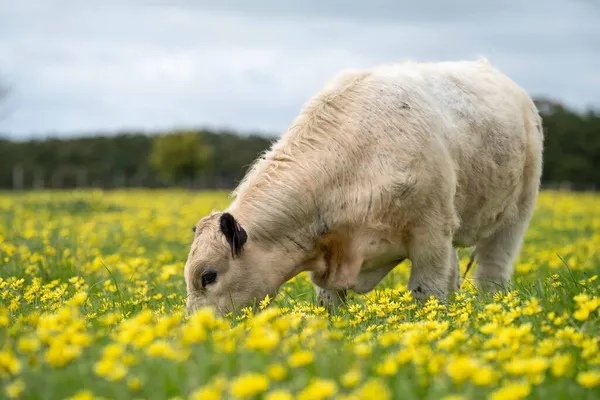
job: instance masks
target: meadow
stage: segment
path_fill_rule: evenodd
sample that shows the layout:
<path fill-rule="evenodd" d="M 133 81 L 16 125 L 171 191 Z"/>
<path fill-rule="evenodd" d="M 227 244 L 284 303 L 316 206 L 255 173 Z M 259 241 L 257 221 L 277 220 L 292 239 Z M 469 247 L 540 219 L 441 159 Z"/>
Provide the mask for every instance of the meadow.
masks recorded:
<path fill-rule="evenodd" d="M 542 192 L 516 268 L 512 291 L 494 294 L 477 293 L 468 274 L 461 290 L 444 304 L 433 299 L 424 304 L 415 303 L 406 289 L 410 261 L 400 264 L 371 294 L 350 297 L 348 306 L 330 314 L 315 304 L 312 286 L 304 273 L 284 285 L 276 298 L 262 300 L 259 313 L 245 310 L 234 316 L 219 319 L 207 308 L 188 319 L 184 318 L 185 290 L 183 267 L 193 235 L 192 228 L 200 217 L 227 204 L 227 193 L 196 193 L 176 190 L 103 191 L 0 193 L 0 398 L 39 399 L 301 399 L 495 399 L 599 399 L 600 391 L 600 194 Z M 460 252 L 463 273 L 470 253 L 466 250 Z"/>

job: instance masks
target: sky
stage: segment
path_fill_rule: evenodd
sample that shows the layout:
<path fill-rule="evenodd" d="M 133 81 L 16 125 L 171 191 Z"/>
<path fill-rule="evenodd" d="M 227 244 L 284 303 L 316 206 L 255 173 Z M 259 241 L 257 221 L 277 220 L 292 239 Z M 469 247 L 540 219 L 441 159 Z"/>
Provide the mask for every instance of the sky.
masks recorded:
<path fill-rule="evenodd" d="M 434 61 L 469 59 L 484 56 L 533 95 L 548 97 L 577 109 L 600 108 L 600 0 L 454 0 L 419 0 L 317 1 L 233 0 L 210 1 L 196 0 L 85 0 L 0 0 L 0 79 L 10 90 L 9 95 L 0 105 L 0 134 L 18 139 L 48 136 L 76 136 L 127 130 L 148 131 L 203 127 L 278 135 L 290 125 L 303 103 L 340 70 L 403 60 Z"/>

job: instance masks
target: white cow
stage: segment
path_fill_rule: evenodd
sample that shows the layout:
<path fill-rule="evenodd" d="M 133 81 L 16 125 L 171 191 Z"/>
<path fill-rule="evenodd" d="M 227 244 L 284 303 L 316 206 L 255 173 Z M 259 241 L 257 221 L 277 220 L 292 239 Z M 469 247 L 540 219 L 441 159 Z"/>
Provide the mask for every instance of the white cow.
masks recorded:
<path fill-rule="evenodd" d="M 428 63 L 406 62 L 348 71 L 337 76 L 305 104 L 300 114 L 270 150 L 260 157 L 233 193 L 233 201 L 227 208 L 199 220 L 184 271 L 188 295 L 187 314 L 201 306 L 212 305 L 221 314 L 276 294 L 281 285 L 302 271 L 309 271 L 319 299 L 329 305 L 341 303 L 348 289 L 361 294 L 372 290 L 401 260 L 410 259 L 412 264 L 408 287 L 418 300 L 434 295 L 442 299 L 451 291 L 458 289 L 460 280 L 456 247 L 474 247 L 478 266 L 473 276 L 481 289 L 506 288 L 538 195 L 542 163 L 543 134 L 541 119 L 532 100 L 525 91 L 484 59 L 473 61 Z"/>

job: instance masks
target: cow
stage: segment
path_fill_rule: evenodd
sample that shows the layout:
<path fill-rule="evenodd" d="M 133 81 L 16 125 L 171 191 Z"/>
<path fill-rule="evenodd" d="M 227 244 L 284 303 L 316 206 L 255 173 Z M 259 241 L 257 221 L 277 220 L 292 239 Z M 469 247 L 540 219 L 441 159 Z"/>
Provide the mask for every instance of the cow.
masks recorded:
<path fill-rule="evenodd" d="M 542 120 L 535 105 L 526 91 L 483 57 L 472 60 L 429 62 L 404 61 L 342 71 L 306 102 L 287 130 L 264 152 L 259 155 L 231 195 L 229 207 L 199 218 L 184 270 L 187 293 L 186 314 L 208 305 L 221 315 L 256 303 L 267 295 L 273 298 L 285 282 L 306 270 L 315 289 L 318 302 L 330 309 L 343 303 L 349 291 L 360 294 L 373 290 L 389 272 L 406 259 L 410 260 L 410 276 L 406 285 L 416 300 L 422 301 L 433 296 L 442 300 L 461 288 L 457 249 L 472 248 L 478 266 L 472 276 L 478 290 L 508 290 L 515 264 L 538 197 L 542 166 L 543 140 Z"/>

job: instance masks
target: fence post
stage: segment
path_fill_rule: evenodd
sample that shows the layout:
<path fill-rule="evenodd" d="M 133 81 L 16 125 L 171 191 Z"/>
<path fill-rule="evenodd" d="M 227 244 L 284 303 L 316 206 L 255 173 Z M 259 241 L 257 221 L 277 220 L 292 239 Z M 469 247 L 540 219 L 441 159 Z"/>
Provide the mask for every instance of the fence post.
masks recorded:
<path fill-rule="evenodd" d="M 83 168 L 79 168 L 77 169 L 76 178 L 76 186 L 79 188 L 85 187 L 87 182 L 87 169 Z"/>
<path fill-rule="evenodd" d="M 40 190 L 44 189 L 45 182 L 44 179 L 44 172 L 42 168 L 40 167 L 36 167 L 34 171 L 33 188 L 35 190 Z"/>
<path fill-rule="evenodd" d="M 18 164 L 13 166 L 13 189 L 18 191 L 23 190 L 24 186 L 24 170 L 22 165 Z"/>

